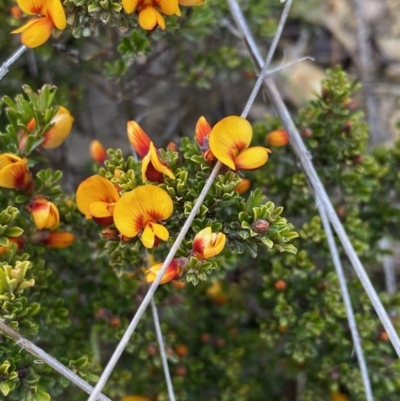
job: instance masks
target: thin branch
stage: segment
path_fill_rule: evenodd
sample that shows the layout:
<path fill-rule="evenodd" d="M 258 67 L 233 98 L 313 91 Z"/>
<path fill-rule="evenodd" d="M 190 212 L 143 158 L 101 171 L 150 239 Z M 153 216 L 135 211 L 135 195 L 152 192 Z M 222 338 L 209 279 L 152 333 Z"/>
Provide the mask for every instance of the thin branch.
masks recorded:
<path fill-rule="evenodd" d="M 204 200 L 221 168 L 222 164 L 219 160 L 214 167 L 204 186 L 189 215 L 170 250 L 163 264 L 154 281 L 151 285 L 146 295 L 117 347 L 102 374 L 95 388 L 88 401 L 95 401 L 96 397 L 102 389 L 106 383 L 113 370 L 136 328 L 141 318 L 146 310 L 154 295 L 164 274 L 179 248 L 184 238 L 199 210 Z M 252 93 L 241 116 L 246 119 L 249 110 L 247 110 L 254 100 L 254 90 Z M 260 74 L 255 85 L 259 85 L 259 81 L 263 82 L 268 65 L 268 63 Z M 272 59 L 273 53 L 273 48 L 268 55 L 268 59 Z M 278 29 L 276 35 L 280 35 L 282 29 Z"/>
<path fill-rule="evenodd" d="M 18 60 L 21 55 L 27 50 L 27 46 L 23 45 L 16 50 L 13 55 L 4 62 L 0 68 L 0 80 L 7 74 L 9 70 L 8 69 L 14 62 Z"/>
<path fill-rule="evenodd" d="M 397 291 L 397 282 L 393 264 L 393 255 L 385 255 L 383 258 L 382 264 L 385 281 L 386 290 L 389 295 L 394 295 Z M 390 249 L 391 246 L 390 241 L 386 236 L 379 242 L 379 248 L 383 250 Z"/>
<path fill-rule="evenodd" d="M 303 141 L 293 122 L 289 113 L 271 77 L 266 77 L 264 81 L 264 87 L 290 139 L 290 143 L 297 156 L 305 174 L 307 176 L 315 194 L 316 200 L 322 204 L 329 219 L 341 243 L 369 298 L 385 329 L 388 334 L 396 353 L 400 358 L 400 340 L 393 325 L 357 255 L 343 226 L 335 211 L 335 210 L 315 169 L 311 160 L 309 152 L 305 146 Z M 255 64 L 256 69 L 260 71 L 262 64 L 262 58 L 240 9 L 235 0 L 227 0 L 234 18 L 240 31 L 243 33 L 243 37 L 250 51 L 251 57 Z"/>
<path fill-rule="evenodd" d="M 31 342 L 23 337 L 18 333 L 8 326 L 4 321 L 0 319 L 0 330 L 13 339 L 16 343 L 16 345 L 20 346 L 33 355 L 39 358 L 73 383 L 89 394 L 91 394 L 93 390 L 93 387 L 61 363 Z M 109 398 L 102 394 L 98 394 L 95 400 L 106 401 L 111 401 Z"/>
<path fill-rule="evenodd" d="M 169 397 L 170 401 L 174 401 L 176 400 L 174 392 L 166 355 L 165 347 L 162 334 L 158 313 L 154 298 L 151 298 L 151 305 L 153 316 L 154 322 L 157 338 L 159 344 L 160 352 L 166 381 L 168 390 Z"/>
<path fill-rule="evenodd" d="M 373 395 L 366 362 L 362 347 L 361 340 L 357 327 L 357 325 L 354 314 L 343 268 L 329 221 L 322 205 L 317 202 L 317 206 L 320 214 L 322 223 L 325 231 L 333 262 L 338 277 L 342 295 L 346 310 L 347 317 L 357 358 L 359 364 L 367 401 L 373 401 Z"/>
<path fill-rule="evenodd" d="M 288 2 L 286 3 L 279 22 L 278 27 L 270 47 L 268 53 L 266 60 L 262 68 L 261 72 L 244 109 L 242 113 L 242 117 L 246 118 L 249 112 L 262 85 L 268 69 L 274 54 L 288 16 L 293 0 L 288 0 Z"/>
<path fill-rule="evenodd" d="M 376 144 L 387 138 L 383 137 L 384 133 L 382 127 L 379 114 L 379 104 L 374 92 L 372 76 L 371 60 L 372 60 L 371 48 L 369 44 L 370 30 L 363 16 L 361 0 L 353 0 L 354 11 L 357 31 L 357 38 L 359 54 L 359 63 L 357 63 L 359 68 L 362 82 L 363 90 L 366 98 L 367 118 L 370 129 L 370 141 L 372 145 Z"/>

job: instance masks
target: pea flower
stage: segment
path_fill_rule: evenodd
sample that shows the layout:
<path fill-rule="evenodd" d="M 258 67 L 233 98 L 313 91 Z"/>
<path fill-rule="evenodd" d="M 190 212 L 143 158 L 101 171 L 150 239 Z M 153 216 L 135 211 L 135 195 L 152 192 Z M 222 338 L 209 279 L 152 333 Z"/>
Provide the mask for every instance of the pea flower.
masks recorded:
<path fill-rule="evenodd" d="M 205 118 L 205 117 L 201 116 L 197 122 L 195 132 L 196 139 L 199 145 L 203 155 L 204 159 L 208 162 L 215 160 L 215 157 L 210 149 L 209 142 L 209 135 L 211 131 L 211 127 Z"/>
<path fill-rule="evenodd" d="M 160 284 L 163 284 L 175 280 L 180 276 L 182 271 L 182 267 L 179 259 L 174 258 L 170 263 L 161 279 Z M 158 273 L 161 269 L 164 263 L 158 263 L 146 271 L 146 281 L 149 283 L 153 283 L 155 280 Z"/>
<path fill-rule="evenodd" d="M 8 244 L 3 246 L 0 246 L 0 256 L 2 256 L 7 253 L 9 249 L 11 244 L 14 243 L 17 245 L 17 250 L 19 251 L 23 249 L 24 248 L 24 244 L 23 241 L 16 237 L 8 237 L 7 240 L 8 240 Z"/>
<path fill-rule="evenodd" d="M 36 226 L 39 230 L 46 229 L 53 230 L 58 227 L 60 219 L 59 212 L 55 204 L 51 202 L 45 197 L 39 195 L 34 198 L 30 204 L 29 209 L 32 215 L 34 222 Z"/>
<path fill-rule="evenodd" d="M 101 226 L 107 226 L 113 223 L 113 216 L 115 204 L 120 198 L 119 194 L 113 184 L 105 178 L 96 174 L 82 182 L 78 188 L 76 195 L 77 205 L 78 209 L 85 215 L 86 219 L 92 219 Z"/>
<path fill-rule="evenodd" d="M 61 145 L 69 135 L 71 131 L 74 118 L 70 113 L 69 110 L 62 106 L 60 106 L 56 114 L 51 121 L 54 125 L 45 133 L 44 137 L 45 139 L 41 145 L 43 148 L 50 149 L 55 148 Z"/>
<path fill-rule="evenodd" d="M 193 244 L 193 254 L 200 260 L 204 260 L 219 254 L 223 249 L 225 245 L 226 241 L 226 235 L 220 232 L 218 233 L 212 233 L 211 227 L 206 227 L 197 234 L 194 239 Z"/>
<path fill-rule="evenodd" d="M 138 13 L 138 22 L 141 27 L 146 30 L 154 30 L 158 25 L 161 29 L 165 29 L 165 22 L 161 13 L 167 15 L 171 15 L 175 14 L 179 16 L 181 15 L 179 8 L 178 0 L 122 0 L 122 5 L 127 14 L 133 13 L 134 11 Z"/>
<path fill-rule="evenodd" d="M 33 243 L 40 244 L 51 248 L 55 248 L 60 249 L 68 247 L 74 242 L 76 238 L 75 235 L 69 232 L 57 231 L 58 232 L 52 231 L 43 230 L 34 234 L 32 238 Z"/>
<path fill-rule="evenodd" d="M 134 121 L 129 121 L 127 124 L 128 139 L 133 147 L 142 159 L 142 181 L 146 183 L 146 180 L 158 182 L 164 182 L 163 174 L 172 179 L 176 179 L 170 168 L 161 160 L 159 150 L 155 148 L 154 144 L 138 124 Z"/>
<path fill-rule="evenodd" d="M 66 29 L 66 18 L 64 10 L 60 0 L 16 0 L 19 6 L 27 15 L 35 15 L 40 18 L 35 18 L 30 20 L 26 24 L 12 32 L 13 34 L 22 33 L 21 41 L 26 47 L 33 48 L 40 46 L 49 39 L 54 28 L 62 30 Z"/>
<path fill-rule="evenodd" d="M 269 145 L 276 147 L 281 147 L 285 146 L 289 143 L 289 139 L 288 135 L 284 129 L 280 129 L 270 132 L 266 138 Z"/>
<path fill-rule="evenodd" d="M 170 217 L 173 211 L 173 203 L 167 192 L 156 186 L 148 185 L 140 186 L 129 192 L 124 194 L 116 204 L 114 212 L 114 223 L 121 234 L 131 239 L 141 233 L 141 241 L 146 248 L 151 248 L 158 245 L 160 240 L 166 241 L 169 237 L 169 231 L 159 222 Z"/>
<path fill-rule="evenodd" d="M 0 187 L 12 189 L 21 189 L 30 192 L 33 188 L 33 182 L 32 177 L 27 166 L 27 159 L 22 159 L 15 155 L 8 153 L 0 154 Z"/>
<path fill-rule="evenodd" d="M 107 153 L 100 141 L 96 140 L 92 140 L 90 144 L 90 154 L 93 160 L 100 164 L 104 163 L 104 162 L 107 158 Z"/>
<path fill-rule="evenodd" d="M 233 170 L 254 170 L 260 167 L 266 163 L 268 159 L 268 154 L 270 150 L 264 147 L 257 146 L 248 148 L 252 139 L 252 128 L 249 122 L 243 118 L 235 116 L 229 116 L 218 122 L 212 129 L 209 136 L 209 142 L 211 151 L 218 160 Z"/>

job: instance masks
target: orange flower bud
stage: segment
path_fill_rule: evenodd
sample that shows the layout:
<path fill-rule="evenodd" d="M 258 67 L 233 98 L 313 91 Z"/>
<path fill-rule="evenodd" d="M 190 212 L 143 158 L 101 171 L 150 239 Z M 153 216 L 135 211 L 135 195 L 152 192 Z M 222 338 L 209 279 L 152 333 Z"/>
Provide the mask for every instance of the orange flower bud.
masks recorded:
<path fill-rule="evenodd" d="M 53 230 L 58 227 L 60 219 L 59 212 L 56 206 L 52 202 L 48 201 L 46 197 L 42 196 L 36 196 L 32 201 L 29 207 L 31 213 L 36 226 L 39 230 L 44 229 L 48 229 Z"/>
<path fill-rule="evenodd" d="M 69 232 L 59 232 L 42 231 L 35 233 L 31 240 L 35 243 L 41 244 L 53 248 L 65 248 L 71 245 L 75 240 L 75 235 Z"/>
<path fill-rule="evenodd" d="M 181 344 L 176 347 L 175 351 L 178 356 L 183 357 L 187 355 L 188 353 L 188 347 L 186 345 L 182 344 Z"/>
<path fill-rule="evenodd" d="M 8 250 L 11 244 L 14 243 L 17 245 L 17 250 L 21 251 L 24 247 L 24 243 L 18 238 L 13 237 L 9 237 L 8 240 L 8 245 L 4 246 L 0 246 L 0 256 L 4 255 Z"/>
<path fill-rule="evenodd" d="M 289 142 L 289 138 L 285 130 L 284 129 L 280 129 L 270 132 L 267 136 L 267 141 L 269 145 L 276 147 L 281 147 L 286 146 Z"/>
<path fill-rule="evenodd" d="M 55 125 L 45 133 L 44 138 L 44 142 L 42 143 L 42 147 L 48 149 L 56 148 L 62 144 L 69 135 L 71 131 L 74 119 L 70 113 L 69 110 L 62 106 L 60 106 L 58 111 L 51 121 Z"/>
<path fill-rule="evenodd" d="M 287 288 L 287 284 L 284 280 L 280 279 L 276 281 L 274 285 L 275 289 L 279 291 L 283 291 Z"/>
<path fill-rule="evenodd" d="M 218 233 L 212 233 L 211 227 L 206 227 L 197 234 L 193 242 L 193 253 L 199 260 L 203 260 L 214 256 L 219 254 L 223 249 L 225 245 L 226 241 L 226 235 L 220 232 Z"/>
<path fill-rule="evenodd" d="M 19 19 L 22 17 L 22 13 L 20 8 L 17 6 L 12 6 L 10 9 L 10 13 L 12 17 Z"/>
<path fill-rule="evenodd" d="M 176 144 L 175 143 L 171 141 L 171 143 L 170 141 L 167 145 L 167 149 L 169 149 L 173 151 L 174 152 L 178 152 L 178 148 Z"/>
<path fill-rule="evenodd" d="M 129 395 L 131 396 L 126 396 L 121 399 L 121 401 L 151 401 L 151 399 L 150 398 L 134 395 Z"/>
<path fill-rule="evenodd" d="M 251 181 L 248 179 L 244 178 L 235 188 L 235 192 L 236 191 L 240 194 L 242 194 L 246 192 L 250 189 L 251 185 Z"/>
<path fill-rule="evenodd" d="M 181 275 L 182 269 L 180 262 L 180 259 L 173 259 L 168 267 L 161 280 L 159 284 L 163 284 L 176 279 Z M 146 281 L 149 283 L 153 283 L 158 273 L 161 269 L 164 263 L 160 263 L 153 266 L 146 271 Z"/>
<path fill-rule="evenodd" d="M 108 155 L 106 151 L 100 142 L 101 141 L 96 140 L 92 140 L 90 144 L 90 154 L 93 160 L 98 163 L 101 164 L 106 160 Z"/>

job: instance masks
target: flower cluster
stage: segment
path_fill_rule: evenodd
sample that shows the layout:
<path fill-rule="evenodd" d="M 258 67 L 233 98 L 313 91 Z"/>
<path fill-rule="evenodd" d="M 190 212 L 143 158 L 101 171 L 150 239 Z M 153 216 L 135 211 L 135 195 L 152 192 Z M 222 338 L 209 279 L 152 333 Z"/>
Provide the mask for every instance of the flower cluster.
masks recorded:
<path fill-rule="evenodd" d="M 25 194 L 28 200 L 26 208 L 30 213 L 34 224 L 39 231 L 34 232 L 31 236 L 30 240 L 34 243 L 56 248 L 63 248 L 69 246 L 75 241 L 75 237 L 72 233 L 59 231 L 55 233 L 60 224 L 60 214 L 58 208 L 49 198 L 41 192 L 41 187 L 37 188 L 37 184 L 33 178 L 29 167 L 30 161 L 25 157 L 21 157 L 12 153 L 0 153 L 0 187 L 19 191 Z M 71 132 L 73 120 L 74 120 L 67 108 L 60 106 L 48 124 L 49 129 L 43 133 L 38 132 L 39 138 L 38 143 L 41 148 L 51 149 L 61 145 Z M 25 153 L 29 135 L 37 130 L 35 118 L 31 118 L 26 125 L 26 131 L 20 131 L 17 136 L 19 152 Z M 19 248 L 23 248 L 23 240 L 9 238 L 9 242 L 16 242 Z"/>
<path fill-rule="evenodd" d="M 172 243 L 171 233 L 177 234 L 176 222 L 183 218 L 181 211 L 182 205 L 190 199 L 179 193 L 183 184 L 178 183 L 187 175 L 187 168 L 184 163 L 180 168 L 174 163 L 180 159 L 176 145 L 168 145 L 167 151 L 157 148 L 137 122 L 130 120 L 127 124 L 128 140 L 141 160 L 137 165 L 140 169 L 142 184 L 136 182 L 135 171 L 125 168 L 120 159 L 113 164 L 112 160 L 105 160 L 105 151 L 99 142 L 92 143 L 90 151 L 94 160 L 104 165 L 99 174 L 89 177 L 79 185 L 76 195 L 78 208 L 85 218 L 93 221 L 103 228 L 102 236 L 107 242 L 118 241 L 123 247 L 129 246 L 135 249 L 147 249 L 157 253 L 162 245 Z M 252 129 L 250 123 L 241 117 L 232 116 L 224 119 L 211 128 L 205 118 L 201 117 L 196 125 L 195 136 L 199 146 L 199 154 L 207 165 L 215 164 L 218 160 L 225 165 L 224 172 L 231 168 L 233 176 L 237 176 L 236 170 L 252 170 L 261 166 L 267 161 L 269 150 L 262 147 L 249 148 L 252 137 Z M 183 278 L 187 272 L 199 271 L 205 266 L 209 266 L 208 260 L 221 253 L 228 241 L 228 236 L 220 229 L 214 230 L 211 220 L 206 221 L 194 229 L 195 233 L 192 241 L 181 246 L 178 257 L 172 260 L 162 278 L 161 283 Z M 163 264 L 157 262 L 146 271 L 146 281 L 152 283 Z M 251 183 L 244 178 L 237 188 L 237 193 L 247 191 Z M 235 189 L 235 185 L 228 187 Z"/>

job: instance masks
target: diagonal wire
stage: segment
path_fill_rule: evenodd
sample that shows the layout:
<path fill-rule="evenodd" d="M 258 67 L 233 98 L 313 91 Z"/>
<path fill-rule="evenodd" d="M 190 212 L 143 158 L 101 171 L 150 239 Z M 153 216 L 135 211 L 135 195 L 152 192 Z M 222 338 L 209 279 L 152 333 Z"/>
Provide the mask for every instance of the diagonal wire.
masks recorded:
<path fill-rule="evenodd" d="M 174 401 L 176 400 L 174 392 L 166 355 L 165 347 L 162 334 L 157 308 L 153 297 L 151 300 L 151 305 L 153 316 L 154 322 L 157 338 L 159 345 L 162 362 L 166 381 L 168 390 L 169 397 L 170 401 Z"/>
<path fill-rule="evenodd" d="M 176 401 L 172 382 L 168 364 L 165 348 L 159 317 L 154 297 L 151 300 L 151 306 L 155 328 L 157 338 L 159 346 L 162 363 L 168 391 L 170 401 Z M 146 266 L 149 270 L 150 266 L 149 254 L 146 249 L 145 256 L 146 262 Z"/>
<path fill-rule="evenodd" d="M 21 55 L 28 49 L 25 45 L 22 45 L 14 52 L 12 56 L 11 56 L 1 65 L 0 70 L 0 80 L 7 74 L 9 70 L 8 69 L 14 62 L 18 60 Z"/>
<path fill-rule="evenodd" d="M 285 129 L 289 136 L 291 144 L 315 194 L 317 201 L 321 203 L 329 220 L 333 227 L 348 257 L 385 329 L 396 352 L 400 358 L 400 340 L 387 313 L 380 300 L 353 246 L 341 222 L 338 217 L 322 183 L 315 169 L 311 160 L 310 155 L 299 133 L 296 128 L 286 107 L 272 79 L 268 75 L 264 81 L 264 87 Z M 255 42 L 249 30 L 240 8 L 235 0 L 227 0 L 234 18 L 239 29 L 242 33 L 252 59 L 258 71 L 262 64 L 262 58 Z"/>
<path fill-rule="evenodd" d="M 31 342 L 23 337 L 17 332 L 11 328 L 0 318 L 0 330 L 15 341 L 16 345 L 20 346 L 33 355 L 39 358 L 73 383 L 82 389 L 89 394 L 93 391 L 93 387 L 57 360 L 51 356 Z M 104 401 L 111 401 L 109 398 L 102 394 L 98 394 L 95 400 Z"/>
<path fill-rule="evenodd" d="M 171 262 L 191 225 L 203 202 L 222 166 L 222 162 L 217 162 L 206 182 L 188 217 L 179 233 L 154 281 L 151 285 L 147 293 L 118 345 L 103 372 L 91 395 L 87 401 L 95 401 L 98 394 L 102 390 L 124 350 L 155 293 L 163 275 Z M 250 109 L 249 104 L 253 103 L 255 99 L 254 90 L 253 90 L 248 100 L 241 117 L 246 118 Z M 279 36 L 282 31 L 281 25 L 285 23 L 285 17 L 279 23 L 276 35 Z M 266 68 L 264 74 L 260 73 L 255 86 L 259 86 L 258 82 L 264 80 L 266 73 Z M 267 57 L 272 59 L 274 49 L 271 48 Z"/>
<path fill-rule="evenodd" d="M 329 221 L 321 204 L 317 201 L 317 205 L 321 219 L 326 235 L 332 258 L 339 281 L 343 299 L 346 309 L 349 326 L 353 340 L 355 350 L 360 368 L 361 374 L 365 389 L 366 401 L 373 401 L 373 395 L 366 362 L 362 347 L 361 339 L 357 328 L 357 324 L 355 318 L 347 285 L 345 276 L 339 254 Z"/>

